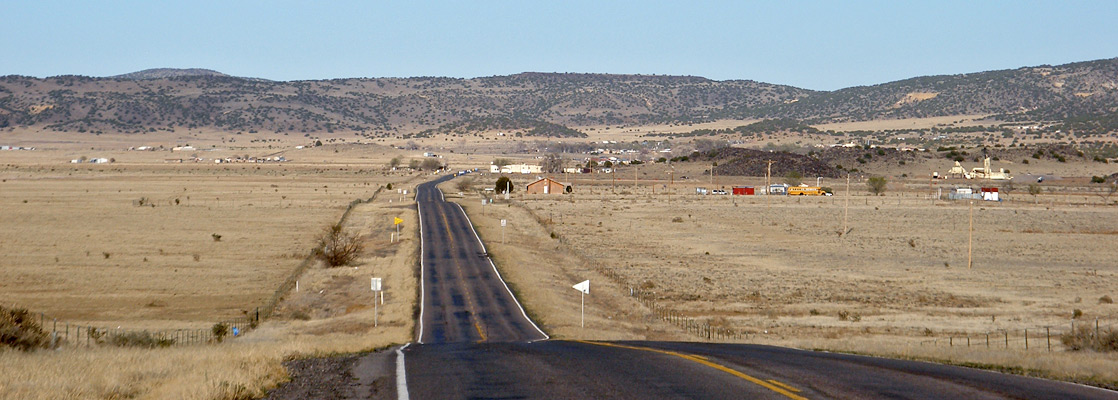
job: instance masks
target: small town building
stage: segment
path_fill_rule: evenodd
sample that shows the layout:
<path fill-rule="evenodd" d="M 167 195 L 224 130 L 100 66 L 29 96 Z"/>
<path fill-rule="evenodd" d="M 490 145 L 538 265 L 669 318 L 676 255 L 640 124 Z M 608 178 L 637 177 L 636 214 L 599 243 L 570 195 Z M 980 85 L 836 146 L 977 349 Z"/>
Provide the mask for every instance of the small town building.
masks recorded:
<path fill-rule="evenodd" d="M 490 164 L 490 173 L 509 173 L 532 174 L 542 173 L 542 167 L 538 165 L 524 164 L 511 164 L 502 166 L 498 166 L 494 164 Z"/>
<path fill-rule="evenodd" d="M 1000 201 L 999 193 L 999 189 L 996 187 L 982 187 L 981 190 L 982 199 L 986 201 Z"/>
<path fill-rule="evenodd" d="M 734 186 L 732 189 L 732 195 L 754 195 L 755 191 L 754 187 L 748 186 Z"/>
<path fill-rule="evenodd" d="M 570 185 L 545 177 L 531 183 L 526 186 L 526 194 L 555 194 L 570 193 L 573 189 Z"/>

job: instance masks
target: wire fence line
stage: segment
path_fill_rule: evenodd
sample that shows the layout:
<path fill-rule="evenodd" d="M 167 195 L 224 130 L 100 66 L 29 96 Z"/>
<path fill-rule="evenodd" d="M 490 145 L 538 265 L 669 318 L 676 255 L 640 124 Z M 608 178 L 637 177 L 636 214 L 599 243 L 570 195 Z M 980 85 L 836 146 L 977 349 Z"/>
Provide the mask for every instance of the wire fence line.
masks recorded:
<path fill-rule="evenodd" d="M 651 316 L 683 329 L 687 333 L 702 339 L 713 341 L 739 341 L 747 339 L 749 334 L 743 331 L 712 325 L 708 322 L 688 316 L 659 304 L 654 292 L 649 291 L 633 286 L 622 276 L 612 269 L 601 266 L 591 261 L 584 253 L 572 251 L 569 253 L 577 256 L 584 264 L 590 266 L 619 286 L 628 288 L 630 297 L 634 297 L 643 305 L 651 311 Z M 564 237 L 548 228 L 554 221 L 549 217 L 545 218 L 537 213 L 523 202 L 510 199 L 510 203 L 524 210 L 543 227 L 549 231 L 552 238 L 556 239 L 562 246 L 569 246 Z"/>
<path fill-rule="evenodd" d="M 972 347 L 983 347 L 992 349 L 1039 350 L 1053 351 L 1076 350 L 1096 346 L 1104 348 L 1118 344 L 1106 342 L 1114 339 L 1118 331 L 1118 322 L 1104 321 L 1097 319 L 1091 320 L 1073 320 L 1066 324 L 1004 329 L 974 333 L 968 332 L 947 334 L 920 341 L 921 346 Z"/>
<path fill-rule="evenodd" d="M 40 311 L 35 319 L 34 314 L 30 314 L 47 337 L 49 349 L 63 346 L 86 347 L 102 345 L 153 347 L 188 346 L 221 342 L 227 338 L 238 336 L 258 326 L 260 319 L 258 310 L 244 316 L 220 321 L 207 328 L 179 329 L 152 329 L 113 328 L 89 324 L 76 324 L 50 317 Z M 19 309 L 13 305 L 12 309 Z"/>
<path fill-rule="evenodd" d="M 710 341 L 741 341 L 749 338 L 749 334 L 739 330 L 712 325 L 707 321 L 688 316 L 680 312 L 659 304 L 655 293 L 650 291 L 628 285 L 624 278 L 613 269 L 599 268 L 599 272 L 617 284 L 628 288 L 630 297 L 634 297 L 641 304 L 651 311 L 651 316 L 675 326 L 696 337 Z"/>
<path fill-rule="evenodd" d="M 147 329 L 111 328 L 89 324 L 77 324 L 51 317 L 42 312 L 38 313 L 38 324 L 49 340 L 48 347 L 55 348 L 62 346 L 89 347 L 97 345 L 105 345 L 153 347 L 188 346 L 216 343 L 221 342 L 227 338 L 239 336 L 257 327 L 262 321 L 271 317 L 276 307 L 294 287 L 299 277 L 311 266 L 316 263 L 317 248 L 312 250 L 277 289 L 265 304 L 242 316 L 219 321 L 209 328 L 179 329 Z M 337 224 L 344 224 L 355 207 L 372 202 L 386 187 L 381 186 L 367 199 L 356 199 L 350 202 Z M 21 309 L 13 305 L 12 310 Z"/>
<path fill-rule="evenodd" d="M 294 269 L 261 308 L 261 312 L 262 318 L 267 319 L 271 317 L 274 312 L 276 307 L 289 292 L 295 288 L 298 278 L 310 267 L 316 263 L 317 247 L 309 251 L 301 264 Z M 350 203 L 338 222 L 339 225 L 343 225 L 347 220 L 352 211 L 356 206 L 373 202 L 386 187 L 381 185 L 368 199 L 356 199 Z"/>
<path fill-rule="evenodd" d="M 1037 326 L 1022 328 L 1001 329 L 978 333 L 953 333 L 919 341 L 920 345 L 933 346 L 962 346 L 1013 349 L 1075 350 L 1093 345 L 1106 346 L 1107 340 L 1118 340 L 1118 331 L 1114 322 L 1106 323 L 1097 319 L 1093 321 L 1073 320 L 1066 326 Z M 689 316 L 660 304 L 655 292 L 635 287 L 616 271 L 593 262 L 585 252 L 572 252 L 586 265 L 590 266 L 617 284 L 629 289 L 629 295 L 651 311 L 651 316 L 672 324 L 697 337 L 713 341 L 740 341 L 749 339 L 754 333 L 737 329 L 711 325 L 709 321 Z M 523 209 L 555 239 L 563 246 L 570 246 L 563 235 L 548 228 L 554 222 L 551 216 L 542 216 L 522 201 L 510 198 L 509 203 Z M 875 199 L 874 202 L 885 203 L 889 198 Z M 926 337 L 934 334 L 929 330 L 923 330 Z M 867 205 L 871 198 L 866 197 Z M 904 197 L 903 193 L 895 197 Z M 913 198 L 920 194 L 911 194 Z M 1064 337 L 1069 337 L 1067 344 Z"/>

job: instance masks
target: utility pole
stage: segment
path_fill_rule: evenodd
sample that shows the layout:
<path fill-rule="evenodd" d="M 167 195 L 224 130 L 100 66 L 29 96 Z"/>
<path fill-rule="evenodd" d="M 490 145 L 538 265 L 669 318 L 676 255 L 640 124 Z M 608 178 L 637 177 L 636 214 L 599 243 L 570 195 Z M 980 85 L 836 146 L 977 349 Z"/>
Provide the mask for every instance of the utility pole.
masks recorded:
<path fill-rule="evenodd" d="M 968 248 L 968 270 L 972 268 L 973 237 L 973 206 L 975 200 L 971 199 L 969 204 L 969 216 L 970 214 L 969 221 Z"/>
<path fill-rule="evenodd" d="M 770 189 L 771 185 L 770 181 L 771 175 L 771 166 L 776 161 L 770 160 L 766 160 L 767 164 L 768 163 L 766 175 L 766 183 L 765 190 L 766 196 L 765 200 L 766 208 L 766 215 L 771 215 L 771 197 L 770 199 L 771 193 Z M 764 216 L 762 216 L 762 225 L 764 225 Z"/>
<path fill-rule="evenodd" d="M 637 191 L 638 179 L 638 171 L 639 167 L 635 164 L 634 165 L 634 193 L 635 195 Z"/>
<path fill-rule="evenodd" d="M 850 196 L 851 195 L 850 188 L 850 174 L 848 173 L 846 181 L 846 191 L 844 196 L 845 198 L 844 213 L 843 226 L 842 237 L 845 237 L 848 231 L 848 211 Z"/>
<path fill-rule="evenodd" d="M 673 191 L 674 193 L 674 166 L 669 164 L 669 166 L 671 169 L 669 172 L 670 178 L 668 194 L 668 201 L 670 205 L 671 203 L 671 196 Z"/>
<path fill-rule="evenodd" d="M 771 184 L 771 168 L 772 164 L 776 161 L 770 160 L 766 160 L 767 164 L 768 164 L 767 168 L 766 179 L 766 194 L 771 194 L 769 191 Z"/>

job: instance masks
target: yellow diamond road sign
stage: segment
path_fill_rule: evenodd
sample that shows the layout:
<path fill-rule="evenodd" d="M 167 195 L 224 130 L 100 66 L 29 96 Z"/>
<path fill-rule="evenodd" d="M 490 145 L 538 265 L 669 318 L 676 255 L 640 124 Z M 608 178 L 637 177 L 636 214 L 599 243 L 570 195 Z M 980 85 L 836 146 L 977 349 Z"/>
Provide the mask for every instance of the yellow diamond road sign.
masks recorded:
<path fill-rule="evenodd" d="M 394 220 L 394 225 L 397 225 L 402 223 L 403 222 L 404 222 L 401 218 L 395 217 Z"/>

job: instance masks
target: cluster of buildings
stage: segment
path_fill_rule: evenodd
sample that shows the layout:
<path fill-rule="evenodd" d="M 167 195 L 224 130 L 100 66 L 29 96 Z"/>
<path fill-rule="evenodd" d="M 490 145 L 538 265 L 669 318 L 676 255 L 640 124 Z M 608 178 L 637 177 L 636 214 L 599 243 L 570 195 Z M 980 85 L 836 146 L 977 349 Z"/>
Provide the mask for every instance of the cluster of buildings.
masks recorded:
<path fill-rule="evenodd" d="M 230 157 L 214 159 L 214 162 L 219 164 L 224 163 L 280 163 L 289 161 L 283 156 L 276 156 L 272 157 L 246 157 L 248 158 L 240 157 Z"/>
<path fill-rule="evenodd" d="M 526 164 L 511 164 L 500 166 L 491 163 L 490 168 L 490 173 L 505 173 L 536 174 L 542 173 L 542 167 L 538 165 Z"/>

